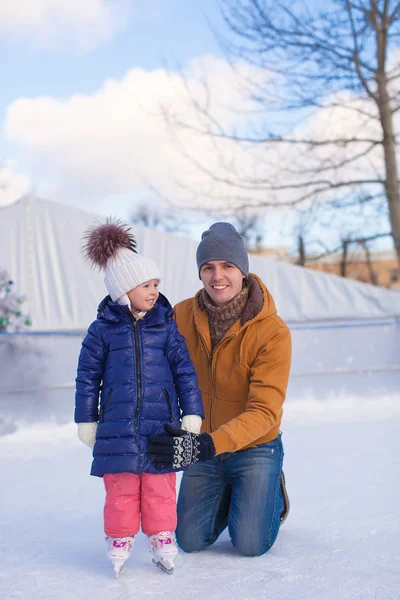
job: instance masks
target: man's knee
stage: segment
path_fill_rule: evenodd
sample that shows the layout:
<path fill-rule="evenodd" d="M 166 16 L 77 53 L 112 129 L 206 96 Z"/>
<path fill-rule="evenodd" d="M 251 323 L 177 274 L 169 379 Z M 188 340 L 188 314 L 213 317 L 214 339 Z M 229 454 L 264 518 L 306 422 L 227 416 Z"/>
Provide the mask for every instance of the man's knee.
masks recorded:
<path fill-rule="evenodd" d="M 244 556 L 251 557 L 255 557 L 263 555 L 267 553 L 275 543 L 279 529 L 275 534 L 266 541 L 257 538 L 256 536 L 252 537 L 242 537 L 239 535 L 231 537 L 232 543 L 238 552 Z"/>
<path fill-rule="evenodd" d="M 261 543 L 256 540 L 249 540 L 233 539 L 232 543 L 238 552 L 244 556 L 250 556 L 254 557 L 257 556 L 261 556 L 266 553 L 271 549 L 274 544 L 275 540 L 271 543 L 271 542 L 266 543 Z"/>

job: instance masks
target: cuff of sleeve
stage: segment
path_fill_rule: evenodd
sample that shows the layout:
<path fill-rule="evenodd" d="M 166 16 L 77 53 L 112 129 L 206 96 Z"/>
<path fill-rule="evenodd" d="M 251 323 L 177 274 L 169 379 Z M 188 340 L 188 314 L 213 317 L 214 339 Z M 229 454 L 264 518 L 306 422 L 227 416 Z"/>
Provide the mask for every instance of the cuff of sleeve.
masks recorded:
<path fill-rule="evenodd" d="M 210 434 L 212 438 L 215 447 L 216 455 L 218 455 L 227 452 L 235 452 L 235 444 L 230 435 L 226 431 L 222 429 L 218 429 L 218 430 Z"/>

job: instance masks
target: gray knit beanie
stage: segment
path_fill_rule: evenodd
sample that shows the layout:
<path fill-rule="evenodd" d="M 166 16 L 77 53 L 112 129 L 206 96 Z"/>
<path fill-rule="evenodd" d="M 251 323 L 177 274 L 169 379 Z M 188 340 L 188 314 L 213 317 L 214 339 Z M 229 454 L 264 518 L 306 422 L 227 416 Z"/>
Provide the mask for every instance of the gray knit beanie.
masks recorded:
<path fill-rule="evenodd" d="M 217 260 L 227 261 L 233 264 L 246 276 L 249 274 L 249 265 L 248 256 L 243 239 L 232 224 L 224 222 L 216 222 L 207 231 L 203 232 L 200 244 L 197 249 L 196 258 L 199 274 L 203 264 L 210 261 Z"/>

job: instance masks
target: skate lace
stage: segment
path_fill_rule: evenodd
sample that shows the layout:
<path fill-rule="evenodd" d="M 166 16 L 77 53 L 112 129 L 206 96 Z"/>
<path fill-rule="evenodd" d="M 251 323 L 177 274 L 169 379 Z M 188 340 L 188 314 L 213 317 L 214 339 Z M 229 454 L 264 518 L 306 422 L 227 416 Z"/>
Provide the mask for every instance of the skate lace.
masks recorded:
<path fill-rule="evenodd" d="M 118 539 L 114 539 L 112 543 L 113 547 L 118 548 L 130 549 L 132 547 L 132 543 L 131 540 L 124 538 L 116 538 Z"/>
<path fill-rule="evenodd" d="M 173 534 L 170 532 L 166 531 L 154 535 L 151 539 L 151 543 L 156 546 L 158 545 L 162 547 L 164 545 L 172 544 L 173 542 Z"/>

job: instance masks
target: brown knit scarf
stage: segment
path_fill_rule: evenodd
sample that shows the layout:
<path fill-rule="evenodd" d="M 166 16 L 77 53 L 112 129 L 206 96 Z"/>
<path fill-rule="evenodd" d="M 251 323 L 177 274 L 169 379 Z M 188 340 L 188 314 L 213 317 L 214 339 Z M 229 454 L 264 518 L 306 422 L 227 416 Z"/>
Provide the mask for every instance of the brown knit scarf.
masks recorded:
<path fill-rule="evenodd" d="M 203 301 L 207 311 L 209 319 L 209 325 L 212 351 L 218 343 L 219 343 L 230 328 L 241 316 L 248 299 L 249 290 L 246 284 L 244 286 L 240 293 L 225 305 L 221 307 L 215 305 L 208 294 L 204 289 L 201 292 Z"/>

